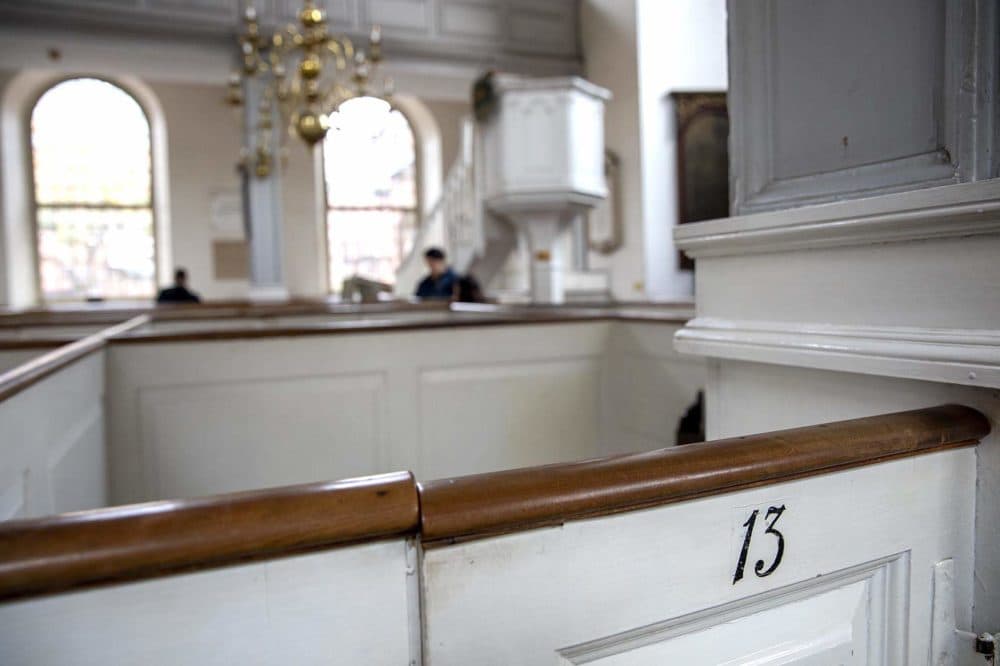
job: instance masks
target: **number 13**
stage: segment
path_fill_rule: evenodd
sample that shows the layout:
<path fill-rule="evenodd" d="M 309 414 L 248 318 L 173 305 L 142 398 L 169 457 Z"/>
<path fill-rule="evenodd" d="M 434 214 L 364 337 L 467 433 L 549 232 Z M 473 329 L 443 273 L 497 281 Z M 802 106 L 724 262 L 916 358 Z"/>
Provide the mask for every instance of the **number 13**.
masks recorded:
<path fill-rule="evenodd" d="M 784 550 L 784 535 L 774 527 L 786 508 L 783 504 L 779 507 L 769 506 L 765 515 L 765 521 L 770 519 L 765 530 L 765 534 L 772 534 L 778 538 L 777 549 L 775 558 L 771 565 L 766 568 L 764 560 L 758 560 L 753 568 L 758 577 L 765 577 L 771 575 L 777 568 L 781 562 Z M 742 546 L 733 580 L 733 585 L 744 577 L 744 571 L 753 532 L 760 510 L 755 509 L 743 525 L 746 529 Z"/>

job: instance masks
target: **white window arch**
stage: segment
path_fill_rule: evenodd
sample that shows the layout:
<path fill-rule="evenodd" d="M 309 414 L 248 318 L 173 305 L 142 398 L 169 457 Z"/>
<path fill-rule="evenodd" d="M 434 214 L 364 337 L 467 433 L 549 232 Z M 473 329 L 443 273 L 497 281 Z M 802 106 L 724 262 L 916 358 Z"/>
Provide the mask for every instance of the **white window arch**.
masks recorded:
<path fill-rule="evenodd" d="M 326 228 L 329 290 L 339 292 L 344 279 L 355 275 L 391 284 L 395 282 L 396 271 L 411 249 L 419 223 L 418 169 L 417 148 L 413 129 L 406 117 L 383 100 L 371 97 L 361 97 L 345 101 L 330 118 L 331 126 L 323 145 L 323 162 L 326 197 Z"/>
<path fill-rule="evenodd" d="M 152 139 L 149 118 L 135 98 L 123 89 L 103 79 L 84 77 L 63 80 L 45 90 L 32 108 L 30 137 L 35 219 L 36 264 L 39 295 L 43 301 L 78 300 L 85 298 L 119 299 L 151 297 L 156 291 L 156 252 L 153 195 Z"/>

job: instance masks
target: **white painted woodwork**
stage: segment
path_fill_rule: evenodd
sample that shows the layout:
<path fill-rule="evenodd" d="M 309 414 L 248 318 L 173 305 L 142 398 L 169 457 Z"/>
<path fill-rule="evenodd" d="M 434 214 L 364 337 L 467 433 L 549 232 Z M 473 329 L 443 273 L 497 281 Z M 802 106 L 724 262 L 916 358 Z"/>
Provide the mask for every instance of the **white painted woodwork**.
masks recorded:
<path fill-rule="evenodd" d="M 32 349 L 13 349 L 0 351 L 0 373 L 10 370 L 44 353 L 46 349 Z"/>
<path fill-rule="evenodd" d="M 1000 417 L 1000 398 L 994 390 L 934 382 L 913 380 L 720 359 L 709 361 L 708 368 L 706 419 L 709 439 L 735 436 L 954 402 L 975 407 L 990 417 L 994 424 Z M 997 527 L 1000 523 L 1000 503 L 996 502 L 996 489 L 1000 487 L 1000 440 L 992 433 L 977 449 L 976 553 L 977 598 L 975 604 L 977 631 L 992 631 L 1000 617 L 1000 597 L 993 592 L 1000 578 L 1000 541 L 997 537 Z M 915 486 L 910 492 L 919 493 L 922 489 Z M 959 629 L 970 629 L 960 624 Z"/>
<path fill-rule="evenodd" d="M 612 327 L 606 359 L 607 373 L 603 396 L 602 424 L 603 430 L 602 454 L 609 454 L 651 450 L 672 446 L 676 443 L 676 431 L 679 421 L 693 404 L 706 381 L 706 366 L 702 360 L 676 351 L 669 335 L 669 325 L 632 322 Z"/>
<path fill-rule="evenodd" d="M 753 602 L 741 601 L 612 637 L 560 651 L 565 664 L 590 663 L 621 666 L 671 663 L 686 664 L 764 665 L 769 664 L 821 666 L 894 662 L 902 663 L 900 645 L 890 643 L 901 638 L 896 631 L 879 631 L 878 620 L 887 615 L 898 621 L 905 610 L 906 592 L 902 585 L 907 561 L 903 556 L 826 576 L 821 586 L 812 582 L 762 595 Z"/>
<path fill-rule="evenodd" d="M 669 343 L 678 326 L 666 323 L 588 322 L 580 323 L 437 329 L 202 342 L 113 345 L 108 352 L 110 466 L 113 503 L 188 496 L 410 469 L 425 479 L 587 458 L 607 453 L 659 448 L 675 444 L 676 424 L 705 382 L 702 363 L 673 354 Z M 181 330 L 191 323 L 157 322 L 152 329 Z"/>
<path fill-rule="evenodd" d="M 580 57 L 576 31 L 578 6 L 574 0 L 548 0 L 543 4 L 497 0 L 320 0 L 316 3 L 327 11 L 334 30 L 364 44 L 371 25 L 378 22 L 383 26 L 388 56 L 413 62 L 457 62 L 482 68 L 483 62 L 494 62 L 507 71 L 535 70 L 539 74 L 577 73 Z M 83 26 L 125 36 L 138 31 L 172 40 L 227 46 L 235 54 L 232 38 L 238 24 L 240 3 L 229 0 L 34 0 L 30 3 L 7 1 L 0 3 L 0 20 L 30 29 L 38 25 L 78 30 Z M 274 26 L 296 23 L 302 0 L 258 0 L 254 3 L 265 25 Z"/>
<path fill-rule="evenodd" d="M 940 560 L 953 559 L 957 622 L 971 622 L 976 455 L 972 448 L 937 453 L 655 508 L 428 549 L 423 558 L 424 664 L 706 664 L 880 664 L 901 666 L 926 662 L 930 647 L 933 569 Z M 734 571 L 744 536 L 744 522 L 753 510 L 782 505 L 787 508 L 775 526 L 786 539 L 783 560 L 771 576 L 757 577 L 750 566 L 757 560 L 773 561 L 776 541 L 758 522 L 751 541 L 746 576 L 734 584 Z"/>
<path fill-rule="evenodd" d="M 46 377 L 0 404 L 0 520 L 38 516 L 105 506 L 108 501 L 105 434 L 104 370 L 105 366 L 104 351 L 97 351 Z"/>
<path fill-rule="evenodd" d="M 977 0 L 950 2 L 942 0 L 853 0 L 831 4 L 817 0 L 730 0 L 729 5 L 731 84 L 729 99 L 731 122 L 732 194 L 735 214 L 988 178 L 996 175 L 996 58 L 998 18 L 995 3 Z"/>
<path fill-rule="evenodd" d="M 577 77 L 535 78 L 501 75 L 495 78 L 494 86 L 497 97 L 497 110 L 484 127 L 487 157 L 496 170 L 487 176 L 486 197 L 491 203 L 557 193 L 576 194 L 584 204 L 589 199 L 600 200 L 607 196 L 604 168 L 603 116 L 605 103 L 611 96 L 607 90 Z"/>
<path fill-rule="evenodd" d="M 419 615 L 409 589 L 415 586 L 415 570 L 407 565 L 407 542 L 400 539 L 261 562 L 118 585 L 0 605 L 0 662 L 7 664 L 194 664 L 416 664 L 420 656 L 411 646 L 414 631 L 419 636 Z"/>
<path fill-rule="evenodd" d="M 691 225 L 676 232 L 677 244 L 697 257 L 697 316 L 675 337 L 678 351 L 709 357 L 706 391 L 708 436 L 714 438 L 855 417 L 950 402 L 974 405 L 995 420 L 1000 413 L 995 391 L 1000 385 L 1000 297 L 995 286 L 1000 278 L 999 181 L 994 179 L 790 210 L 759 213 Z M 996 548 L 997 490 L 1000 486 L 1000 456 L 994 436 L 978 448 L 975 624 L 958 629 L 990 630 L 1000 622 L 1000 549 Z"/>
<path fill-rule="evenodd" d="M 496 111 L 483 125 L 484 163 L 489 167 L 484 175 L 485 201 L 490 210 L 508 219 L 517 226 L 528 247 L 530 258 L 529 266 L 532 300 L 541 303 L 562 303 L 565 299 L 564 273 L 572 265 L 562 256 L 566 253 L 560 238 L 572 221 L 607 197 L 608 190 L 604 172 L 604 105 L 611 96 L 607 90 L 579 78 L 530 79 L 506 75 L 495 77 Z"/>
<path fill-rule="evenodd" d="M 995 287 L 1000 278 L 1000 180 L 990 180 L 813 207 L 743 216 L 678 228 L 677 243 L 697 259 L 698 315 L 677 337 L 680 351 L 717 357 L 921 379 L 977 386 L 1000 387 L 1000 292 Z"/>

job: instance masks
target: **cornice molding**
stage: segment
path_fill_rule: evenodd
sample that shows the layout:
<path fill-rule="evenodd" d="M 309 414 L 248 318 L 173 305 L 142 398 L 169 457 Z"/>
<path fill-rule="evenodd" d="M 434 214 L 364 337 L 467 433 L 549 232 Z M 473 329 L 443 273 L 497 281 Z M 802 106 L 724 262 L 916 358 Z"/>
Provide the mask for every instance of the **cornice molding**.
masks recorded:
<path fill-rule="evenodd" d="M 840 246 L 855 246 L 883 243 L 1000 233 L 1000 179 L 944 186 L 863 199 L 740 216 L 680 226 L 673 231 L 676 245 L 690 256 L 697 258 L 790 251 Z"/>
<path fill-rule="evenodd" d="M 988 330 L 850 326 L 735 320 L 716 318 L 695 318 L 675 334 L 675 348 L 681 352 L 717 358 L 925 380 L 973 386 L 1000 388 L 1000 331 Z"/>

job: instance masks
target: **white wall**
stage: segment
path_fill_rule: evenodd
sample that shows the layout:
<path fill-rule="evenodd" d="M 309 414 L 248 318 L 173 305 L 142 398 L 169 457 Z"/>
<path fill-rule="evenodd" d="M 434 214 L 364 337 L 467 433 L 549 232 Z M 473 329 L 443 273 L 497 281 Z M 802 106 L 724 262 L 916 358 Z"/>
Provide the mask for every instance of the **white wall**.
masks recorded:
<path fill-rule="evenodd" d="M 623 247 L 608 257 L 591 252 L 590 267 L 612 271 L 612 292 L 616 299 L 679 300 L 693 296 L 691 271 L 680 271 L 671 233 L 677 221 L 677 181 L 673 110 L 668 96 L 671 91 L 725 91 L 727 87 L 727 42 L 725 0 L 584 0 L 581 13 L 581 30 L 586 78 L 611 90 L 614 97 L 607 105 L 605 117 L 606 144 L 621 160 Z"/>
<path fill-rule="evenodd" d="M 642 137 L 640 131 L 639 108 L 640 103 L 636 5 L 634 0 L 583 0 L 581 7 L 581 40 L 584 57 L 584 76 L 594 83 L 610 90 L 613 96 L 605 108 L 605 142 L 607 149 L 617 152 L 621 165 L 621 212 L 624 230 L 624 245 L 610 256 L 591 253 L 590 267 L 597 270 L 609 270 L 611 274 L 611 292 L 618 300 L 638 300 L 645 296 L 644 223 L 642 200 Z"/>
<path fill-rule="evenodd" d="M 692 271 L 680 271 L 678 253 L 672 239 L 672 231 L 678 221 L 677 151 L 674 112 L 668 94 L 674 91 L 724 91 L 728 88 L 726 0 L 636 0 L 639 92 L 639 125 L 641 138 L 641 202 L 644 233 L 642 240 L 645 275 L 646 296 L 653 300 L 678 300 L 692 297 L 694 292 Z"/>
<path fill-rule="evenodd" d="M 677 422 L 704 383 L 704 369 L 698 360 L 679 360 L 669 348 L 677 325 L 622 322 L 576 323 L 305 336 L 209 342 L 112 344 L 108 352 L 110 454 L 113 503 L 190 496 L 407 469 L 426 479 L 586 458 L 609 453 L 657 448 L 674 444 Z"/>
<path fill-rule="evenodd" d="M 105 360 L 103 351 L 97 351 L 52 374 L 0 403 L 0 509 L 0 521 L 18 517 L 31 517 L 105 506 L 108 502 L 105 436 L 105 404 L 104 400 Z"/>

